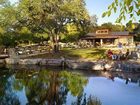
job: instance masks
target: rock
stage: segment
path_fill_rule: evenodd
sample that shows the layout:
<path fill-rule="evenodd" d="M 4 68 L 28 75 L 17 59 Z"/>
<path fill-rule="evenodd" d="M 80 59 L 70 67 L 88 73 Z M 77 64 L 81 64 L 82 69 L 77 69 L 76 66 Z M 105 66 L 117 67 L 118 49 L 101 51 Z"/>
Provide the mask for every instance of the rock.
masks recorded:
<path fill-rule="evenodd" d="M 105 66 L 104 66 L 106 70 L 108 70 L 112 68 L 112 65 L 110 64 L 105 64 Z"/>
<path fill-rule="evenodd" d="M 72 69 L 74 69 L 74 70 L 79 68 L 77 63 L 71 63 L 71 66 L 68 66 Z"/>
<path fill-rule="evenodd" d="M 5 61 L 6 64 L 18 64 L 19 63 L 19 59 L 6 58 Z"/>
<path fill-rule="evenodd" d="M 96 64 L 91 68 L 94 70 L 104 70 L 104 68 L 102 64 Z"/>
<path fill-rule="evenodd" d="M 93 68 L 91 67 L 95 64 L 92 62 L 82 62 L 74 61 L 76 62 L 70 61 L 66 61 L 66 64 L 69 68 L 74 69 L 79 69 L 88 70 Z"/>
<path fill-rule="evenodd" d="M 26 64 L 24 59 L 20 59 L 19 64 L 24 65 Z"/>

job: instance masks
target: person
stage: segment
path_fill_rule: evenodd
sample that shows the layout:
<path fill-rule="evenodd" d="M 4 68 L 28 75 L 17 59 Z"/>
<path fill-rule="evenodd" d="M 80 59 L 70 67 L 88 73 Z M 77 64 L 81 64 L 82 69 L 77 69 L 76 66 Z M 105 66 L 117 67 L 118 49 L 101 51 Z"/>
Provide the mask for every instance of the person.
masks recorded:
<path fill-rule="evenodd" d="M 122 60 L 121 59 L 123 56 L 122 50 L 120 50 L 118 56 L 118 60 Z"/>
<path fill-rule="evenodd" d="M 113 54 L 113 52 L 109 49 L 107 53 L 107 57 L 113 59 L 111 60 L 115 60 L 117 57 L 117 56 Z"/>
<path fill-rule="evenodd" d="M 128 59 L 130 53 L 128 48 L 125 55 L 125 59 Z"/>
<path fill-rule="evenodd" d="M 122 43 L 120 41 L 118 44 L 118 48 L 122 49 Z"/>
<path fill-rule="evenodd" d="M 107 56 L 108 58 L 112 58 L 113 52 L 109 49 L 107 52 Z"/>

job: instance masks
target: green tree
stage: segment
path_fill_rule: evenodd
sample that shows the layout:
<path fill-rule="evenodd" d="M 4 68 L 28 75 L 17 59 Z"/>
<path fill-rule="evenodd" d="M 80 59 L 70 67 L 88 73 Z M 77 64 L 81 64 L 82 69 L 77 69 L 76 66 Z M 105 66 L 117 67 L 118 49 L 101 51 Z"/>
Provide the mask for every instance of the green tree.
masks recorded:
<path fill-rule="evenodd" d="M 60 36 L 63 33 L 65 33 L 65 26 L 69 23 L 76 23 L 82 27 L 81 29 L 85 30 L 85 23 L 86 25 L 89 21 L 89 17 L 87 12 L 85 8 L 85 4 L 84 0 L 35 0 L 37 1 L 29 0 L 20 0 L 18 7 L 18 12 L 20 15 L 18 19 L 18 23 L 22 24 L 23 26 L 27 26 L 31 31 L 35 33 L 35 32 L 46 33 L 48 34 L 52 42 L 53 42 L 54 50 L 56 53 L 58 50 L 58 44 Z"/>
<path fill-rule="evenodd" d="M 137 26 L 137 24 L 135 23 L 127 23 L 126 26 L 126 30 L 130 32 L 134 32 L 133 31 Z"/>
<path fill-rule="evenodd" d="M 0 27 L 4 29 L 2 30 L 9 31 L 13 30 L 12 27 L 13 24 L 16 20 L 16 10 L 15 5 L 13 5 L 7 0 L 2 0 L 6 2 L 1 3 L 0 8 L 1 6 L 0 11 Z"/>
<path fill-rule="evenodd" d="M 140 36 L 140 23 L 137 23 L 135 29 L 133 30 L 134 32 L 135 33 Z"/>
<path fill-rule="evenodd" d="M 113 24 L 110 22 L 108 23 L 104 23 L 100 26 L 97 28 L 103 28 L 110 29 L 112 31 L 124 31 L 125 27 L 126 26 L 121 25 L 117 25 Z"/>
<path fill-rule="evenodd" d="M 76 24 L 72 23 L 70 23 L 66 25 L 66 30 L 65 34 L 61 35 L 61 38 L 63 42 L 73 42 L 78 40 L 81 34 L 81 30 L 80 32 L 81 28 L 79 31 L 79 29 Z"/>
<path fill-rule="evenodd" d="M 120 12 L 120 14 L 117 19 L 116 22 L 121 22 L 123 19 L 126 20 L 126 16 L 129 15 L 129 21 L 131 24 L 132 20 L 135 20 L 135 16 L 140 16 L 140 0 L 114 0 L 111 5 L 108 6 L 108 11 L 104 12 L 102 16 L 105 17 L 106 16 L 110 16 L 112 12 L 116 13 L 118 9 Z M 139 20 L 140 22 L 140 19 Z"/>
<path fill-rule="evenodd" d="M 10 0 L 1 0 L 0 3 L 0 8 L 1 6 L 0 11 L 0 40 L 1 38 L 0 44 L 6 46 L 6 47 L 13 46 L 15 45 L 15 41 L 14 41 L 16 33 L 15 35 L 15 33 L 13 28 L 13 24 L 16 20 L 16 12 L 17 14 L 16 10 L 16 6 L 11 4 L 9 1 Z"/>
<path fill-rule="evenodd" d="M 134 41 L 140 41 L 140 23 L 127 23 L 126 26 L 126 30 L 130 32 L 135 35 L 134 39 L 136 40 Z"/>

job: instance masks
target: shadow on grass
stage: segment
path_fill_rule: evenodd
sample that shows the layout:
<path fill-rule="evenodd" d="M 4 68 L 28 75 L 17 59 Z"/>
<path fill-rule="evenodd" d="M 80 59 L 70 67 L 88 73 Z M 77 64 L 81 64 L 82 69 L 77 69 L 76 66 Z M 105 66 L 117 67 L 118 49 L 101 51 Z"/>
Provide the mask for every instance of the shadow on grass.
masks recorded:
<path fill-rule="evenodd" d="M 73 50 L 64 50 L 60 52 L 60 55 L 65 57 L 69 59 L 78 59 L 82 57 L 81 55 L 77 53 L 76 55 L 76 52 L 75 54 Z"/>
<path fill-rule="evenodd" d="M 28 57 L 31 58 L 50 58 L 54 59 L 57 58 L 61 58 L 62 56 L 68 59 L 82 59 L 80 58 L 87 59 L 96 59 L 94 60 L 105 58 L 105 49 L 90 48 L 85 49 L 87 48 L 83 49 L 64 49 L 60 51 L 57 53 L 49 53 L 41 55 L 34 56 L 32 57 Z"/>

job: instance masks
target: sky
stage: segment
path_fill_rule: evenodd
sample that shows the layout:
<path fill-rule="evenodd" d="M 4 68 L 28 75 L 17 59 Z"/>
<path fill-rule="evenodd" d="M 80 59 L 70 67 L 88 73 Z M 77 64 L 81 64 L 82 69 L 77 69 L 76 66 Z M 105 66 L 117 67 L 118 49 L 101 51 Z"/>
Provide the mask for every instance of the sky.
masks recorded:
<path fill-rule="evenodd" d="M 119 15 L 119 11 L 115 12 L 117 13 L 112 13 L 110 17 L 106 17 L 102 18 L 102 16 L 103 12 L 107 11 L 108 6 L 112 3 L 113 0 L 85 0 L 86 2 L 86 7 L 90 15 L 95 15 L 93 14 L 97 15 L 98 19 L 98 25 L 100 25 L 104 23 L 111 22 L 111 23 L 115 23 L 115 21 Z M 126 24 L 128 22 L 127 19 L 124 21 L 122 21 L 122 24 Z"/>
<path fill-rule="evenodd" d="M 112 3 L 113 0 L 85 0 L 86 2 L 86 7 L 90 15 L 95 15 L 93 14 L 97 15 L 98 19 L 98 25 L 100 25 L 104 23 L 110 22 L 115 23 L 115 21 L 119 15 L 119 11 L 118 11 L 114 14 L 113 12 L 110 17 L 108 17 L 102 18 L 102 16 L 103 12 L 107 11 L 108 6 Z M 125 21 L 122 21 L 122 24 L 126 24 L 129 20 L 129 18 L 128 20 L 129 16 L 127 16 Z M 138 21 L 138 17 L 139 19 L 138 15 L 136 18 L 137 20 L 135 21 Z"/>
<path fill-rule="evenodd" d="M 109 3 L 110 5 L 112 0 L 86 0 L 86 7 L 90 15 L 97 15 L 98 19 L 98 23 L 99 25 L 103 23 L 110 22 L 114 23 L 117 17 L 117 15 L 115 14 L 113 14 L 109 17 L 102 18 L 103 11 L 104 12 L 107 10 Z"/>
<path fill-rule="evenodd" d="M 104 23 L 110 22 L 115 23 L 115 21 L 119 15 L 119 10 L 116 14 L 112 13 L 113 14 L 109 17 L 106 17 L 102 18 L 102 16 L 103 12 L 107 11 L 108 6 L 112 3 L 113 0 L 85 0 L 86 4 L 86 7 L 90 15 L 97 15 L 98 19 L 98 20 L 97 24 L 100 25 Z M 122 21 L 122 24 L 126 24 L 129 20 L 127 17 L 125 21 Z M 17 1 L 19 0 L 9 0 L 13 3 Z M 137 19 L 138 21 L 138 16 Z"/>

